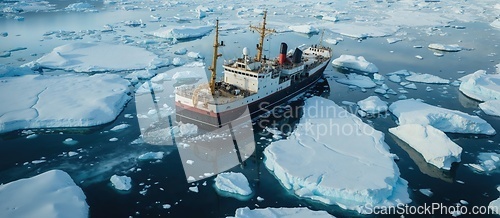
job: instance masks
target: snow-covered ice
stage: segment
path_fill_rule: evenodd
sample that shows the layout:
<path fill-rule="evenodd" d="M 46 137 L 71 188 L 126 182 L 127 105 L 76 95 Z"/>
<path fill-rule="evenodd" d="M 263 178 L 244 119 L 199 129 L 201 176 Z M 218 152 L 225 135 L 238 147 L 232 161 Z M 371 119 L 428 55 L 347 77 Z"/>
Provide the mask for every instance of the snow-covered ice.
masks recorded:
<path fill-rule="evenodd" d="M 66 172 L 59 170 L 51 170 L 30 178 L 21 179 L 6 184 L 0 185 L 0 217 L 45 217 L 49 218 L 66 217 L 79 217 L 84 218 L 88 217 L 89 206 L 86 202 L 86 197 L 81 188 L 76 185 L 71 177 Z"/>
<path fill-rule="evenodd" d="M 39 75 L 27 75 L 19 77 L 6 77 L 2 78 L 2 84 L 0 87 L 0 102 L 2 102 L 2 107 L 0 107 L 0 132 L 6 132 L 19 129 L 60 127 L 85 127 L 103 124 L 111 121 L 115 119 L 121 111 L 125 104 L 130 98 L 128 94 L 129 81 L 121 78 L 117 75 L 107 74 L 97 74 L 90 76 L 86 75 L 66 74 L 61 76 Z M 12 98 L 12 93 L 16 93 L 16 98 Z"/>
<path fill-rule="evenodd" d="M 460 51 L 463 49 L 457 44 L 453 44 L 447 45 L 435 43 L 433 43 L 428 45 L 428 48 L 441 51 L 456 52 Z"/>
<path fill-rule="evenodd" d="M 317 217 L 318 218 L 332 218 L 333 216 L 329 214 L 325 211 L 314 211 L 306 207 L 288 208 L 261 208 L 251 209 L 247 207 L 242 208 L 238 208 L 235 212 L 235 216 L 230 216 L 226 218 L 276 218 L 280 217 L 295 218 Z"/>
<path fill-rule="evenodd" d="M 163 159 L 164 155 L 164 152 L 145 152 L 147 153 L 142 154 L 137 158 L 140 160 L 159 160 Z"/>
<path fill-rule="evenodd" d="M 399 170 L 393 159 L 394 155 L 388 152 L 389 147 L 384 141 L 384 134 L 363 123 L 361 119 L 350 113 L 330 100 L 319 97 L 310 97 L 305 103 L 303 116 L 293 133 L 286 139 L 271 143 L 264 151 L 265 159 L 264 164 L 278 179 L 284 187 L 293 191 L 297 196 L 318 201 L 327 204 L 336 204 L 344 208 L 364 213 L 368 212 L 362 207 L 367 204 L 385 206 L 411 202 L 407 190 L 407 182 L 400 177 Z M 340 131 L 348 128 L 348 132 Z M 296 164 L 299 159 L 301 164 Z"/>
<path fill-rule="evenodd" d="M 376 87 L 376 83 L 373 82 L 369 77 L 353 73 L 351 73 L 346 75 L 347 77 L 348 78 L 344 78 L 336 79 L 336 82 L 347 85 L 353 85 L 362 88 L 372 88 Z"/>
<path fill-rule="evenodd" d="M 419 193 L 420 192 L 425 195 L 429 197 L 431 197 L 433 195 L 433 191 L 432 193 L 431 189 L 419 189 Z"/>
<path fill-rule="evenodd" d="M 123 190 L 125 191 L 130 190 L 132 186 L 131 183 L 131 178 L 127 176 L 123 176 L 113 175 L 112 177 L 111 175 L 110 181 L 115 189 L 119 190 Z"/>
<path fill-rule="evenodd" d="M 490 202 L 488 206 L 489 206 L 490 210 L 493 214 L 499 214 L 500 216 L 500 196 L 499 198 Z M 497 188 L 497 189 L 500 193 L 500 184 Z M 500 25 L 499 23 L 499 27 L 500 29 Z"/>
<path fill-rule="evenodd" d="M 71 138 L 66 138 L 63 142 L 64 144 L 69 145 L 75 145 L 79 142 Z"/>
<path fill-rule="evenodd" d="M 480 164 L 471 163 L 466 165 L 479 172 L 484 172 L 489 173 L 493 171 L 494 171 L 500 167 L 500 154 L 496 153 L 488 152 L 483 152 L 485 153 L 481 153 L 477 156 L 479 163 Z"/>
<path fill-rule="evenodd" d="M 448 138 L 445 133 L 429 125 L 423 126 L 419 124 L 407 124 L 389 129 L 389 132 L 393 134 L 413 148 L 422 155 L 427 162 L 439 168 L 446 170 L 450 170 L 453 162 L 461 162 L 461 156 L 462 148 Z"/>
<path fill-rule="evenodd" d="M 103 43 L 102 42 L 88 43 L 79 42 L 63 45 L 55 48 L 49 53 L 36 60 L 25 65 L 34 69 L 43 68 L 56 69 L 79 72 L 94 72 L 117 71 L 149 69 L 155 69 L 169 64 L 167 60 L 159 59 L 157 55 L 142 48 L 127 45 Z"/>
<path fill-rule="evenodd" d="M 227 192 L 245 196 L 251 194 L 252 192 L 247 179 L 242 173 L 226 172 L 224 173 L 219 173 L 215 179 L 215 187 L 220 190 Z"/>
<path fill-rule="evenodd" d="M 214 27 L 210 26 L 198 26 L 196 27 L 176 27 L 162 28 L 153 32 L 152 31 L 152 35 L 163 38 L 174 39 L 185 39 L 196 38 L 201 37 L 206 35 L 212 31 Z"/>
<path fill-rule="evenodd" d="M 387 102 L 381 100 L 379 97 L 375 96 L 371 96 L 363 100 L 357 102 L 357 103 L 361 110 L 362 110 L 369 114 L 375 114 L 384 112 L 388 110 Z"/>
<path fill-rule="evenodd" d="M 129 127 L 131 125 L 129 124 L 124 124 L 126 123 L 117 125 L 110 129 L 110 131 L 112 131 L 117 132 L 125 129 Z"/>
<path fill-rule="evenodd" d="M 310 25 L 300 25 L 296 26 L 289 26 L 289 29 L 295 32 L 307 34 L 311 34 L 318 33 L 319 31 L 318 29 Z"/>
<path fill-rule="evenodd" d="M 198 132 L 198 126 L 194 124 L 188 123 L 180 123 L 179 126 L 179 136 L 187 136 L 196 135 Z"/>
<path fill-rule="evenodd" d="M 467 96 L 474 99 L 481 101 L 496 100 L 500 100 L 500 74 L 488 74 L 483 70 L 478 70 L 478 71 L 460 78 L 461 83 L 459 89 L 463 93 Z"/>
<path fill-rule="evenodd" d="M 490 100 L 479 104 L 479 106 L 484 113 L 488 115 L 495 116 L 500 116 L 500 99 L 496 100 Z"/>
<path fill-rule="evenodd" d="M 434 84 L 448 84 L 450 81 L 446 79 L 444 79 L 434 75 L 422 73 L 417 73 L 411 72 L 410 75 L 405 78 L 407 80 L 413 82 L 425 83 Z"/>
<path fill-rule="evenodd" d="M 430 105 L 414 99 L 408 99 L 404 100 L 400 100 L 395 102 L 390 105 L 389 109 L 398 119 L 399 125 L 412 124 L 430 125 L 444 132 L 459 133 L 479 134 L 494 135 L 496 132 L 491 125 L 484 120 L 476 116 L 470 115 L 459 111 L 447 109 Z"/>
<path fill-rule="evenodd" d="M 500 29 L 500 19 L 497 19 L 492 22 L 490 24 L 492 27 Z"/>
<path fill-rule="evenodd" d="M 335 59 L 332 61 L 332 65 L 339 68 L 345 68 L 363 72 L 372 73 L 376 73 L 378 72 L 378 68 L 372 63 L 365 60 L 366 59 L 362 56 L 358 56 L 358 57 L 351 55 L 341 55 L 340 57 Z"/>
<path fill-rule="evenodd" d="M 79 3 L 75 3 L 68 5 L 65 9 L 65 10 L 70 11 L 76 11 L 80 12 L 85 11 L 95 11 L 94 8 L 94 6 L 88 3 L 80 2 Z"/>

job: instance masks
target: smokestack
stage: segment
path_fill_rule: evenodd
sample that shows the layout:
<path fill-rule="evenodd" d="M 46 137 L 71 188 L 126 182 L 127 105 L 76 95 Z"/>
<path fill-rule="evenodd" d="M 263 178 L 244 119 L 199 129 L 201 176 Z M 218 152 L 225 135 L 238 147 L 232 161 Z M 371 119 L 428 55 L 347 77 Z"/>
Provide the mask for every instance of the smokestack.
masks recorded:
<path fill-rule="evenodd" d="M 283 42 L 282 41 L 280 48 L 279 60 L 279 64 L 283 65 L 285 63 L 286 59 L 286 54 L 288 47 L 287 49 L 287 44 Z"/>

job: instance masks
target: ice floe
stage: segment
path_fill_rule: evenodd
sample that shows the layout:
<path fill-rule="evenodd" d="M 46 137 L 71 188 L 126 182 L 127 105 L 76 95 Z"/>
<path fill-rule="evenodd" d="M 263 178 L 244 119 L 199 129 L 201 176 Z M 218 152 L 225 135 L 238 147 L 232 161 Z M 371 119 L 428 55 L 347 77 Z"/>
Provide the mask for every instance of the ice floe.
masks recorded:
<path fill-rule="evenodd" d="M 6 184 L 0 185 L 0 217 L 45 217 L 49 218 L 66 217 L 79 217 L 84 218 L 88 217 L 89 206 L 86 202 L 86 197 L 81 188 L 76 185 L 71 177 L 66 172 L 59 170 L 51 170 L 30 178 L 21 179 Z"/>
<path fill-rule="evenodd" d="M 78 42 L 64 45 L 55 48 L 49 53 L 36 60 L 25 65 L 34 69 L 44 68 L 80 72 L 94 72 L 117 71 L 148 69 L 155 69 L 169 64 L 167 60 L 160 59 L 154 54 L 142 48 L 126 45 L 102 43 L 82 43 Z"/>
<path fill-rule="evenodd" d="M 433 43 L 428 45 L 428 48 L 441 51 L 456 52 L 461 51 L 462 49 L 462 47 L 461 47 L 457 44 L 444 45 L 444 44 Z"/>
<path fill-rule="evenodd" d="M 500 19 L 497 19 L 492 22 L 490 24 L 492 27 L 500 29 Z"/>
<path fill-rule="evenodd" d="M 374 129 L 330 100 L 319 97 L 310 97 L 305 103 L 303 116 L 293 133 L 286 139 L 271 143 L 264 151 L 265 159 L 264 164 L 278 179 L 286 189 L 291 189 L 297 196 L 318 201 L 327 204 L 336 204 L 343 208 L 357 211 L 361 213 L 367 213 L 364 205 L 369 204 L 374 206 L 403 204 L 411 202 L 407 190 L 407 182 L 400 177 L 399 170 L 393 159 L 394 155 L 388 151 L 389 147 L 384 141 L 384 134 Z M 297 164 L 297 160 L 301 160 L 301 164 Z"/>
<path fill-rule="evenodd" d="M 369 77 L 353 73 L 351 73 L 346 75 L 347 78 L 344 78 L 336 79 L 336 82 L 347 85 L 351 85 L 356 86 L 362 88 L 372 88 L 376 87 L 376 83 L 373 82 Z"/>
<path fill-rule="evenodd" d="M 448 138 L 445 133 L 429 125 L 423 126 L 419 124 L 407 124 L 389 129 L 389 132 L 393 134 L 413 148 L 422 155 L 427 162 L 439 168 L 446 170 L 450 170 L 453 162 L 461 162 L 461 156 L 462 148 Z"/>
<path fill-rule="evenodd" d="M 213 26 L 199 26 L 197 27 L 178 27 L 162 28 L 151 33 L 153 35 L 157 37 L 172 39 L 185 39 L 196 38 L 204 36 L 208 34 L 213 30 Z"/>
<path fill-rule="evenodd" d="M 488 74 L 483 70 L 478 70 L 478 71 L 460 78 L 461 83 L 459 89 L 463 93 L 467 96 L 474 99 L 481 101 L 496 100 L 500 100 L 500 74 Z"/>
<path fill-rule="evenodd" d="M 145 152 L 147 153 L 142 154 L 137 158 L 140 160 L 159 160 L 163 159 L 164 155 L 164 152 Z"/>
<path fill-rule="evenodd" d="M 242 208 L 238 208 L 235 212 L 235 216 L 230 216 L 226 218 L 270 218 L 274 217 L 301 218 L 309 217 L 328 218 L 332 218 L 333 216 L 324 211 L 314 211 L 310 209 L 305 207 L 295 208 L 261 208 L 251 209 L 247 207 Z"/>
<path fill-rule="evenodd" d="M 390 105 L 389 109 L 398 119 L 399 125 L 412 124 L 430 125 L 444 132 L 459 133 L 479 134 L 494 135 L 496 132 L 491 125 L 484 120 L 476 116 L 470 115 L 459 111 L 447 109 L 427 104 L 414 99 L 409 99 L 405 100 L 400 100 L 395 102 Z"/>
<path fill-rule="evenodd" d="M 123 176 L 113 175 L 112 177 L 111 175 L 110 181 L 115 189 L 120 190 L 126 191 L 131 189 L 132 185 L 131 184 L 131 178 L 127 176 Z"/>
<path fill-rule="evenodd" d="M 65 9 L 65 10 L 70 11 L 86 12 L 90 12 L 97 11 L 94 8 L 94 6 L 88 3 L 80 2 L 79 3 L 75 3 L 68 5 Z"/>
<path fill-rule="evenodd" d="M 116 126 L 115 126 L 109 130 L 112 131 L 117 132 L 125 129 L 129 127 L 131 125 L 129 124 L 120 124 Z"/>
<path fill-rule="evenodd" d="M 448 84 L 450 81 L 446 79 L 444 79 L 434 75 L 422 73 L 417 73 L 411 72 L 410 75 L 405 78 L 407 80 L 413 82 L 425 83 L 434 84 Z"/>
<path fill-rule="evenodd" d="M 361 110 L 362 110 L 369 114 L 375 114 L 384 112 L 388 110 L 387 102 L 381 100 L 379 97 L 375 96 L 371 96 L 363 100 L 357 102 L 357 103 Z"/>
<path fill-rule="evenodd" d="M 483 152 L 485 153 L 481 153 L 477 156 L 479 163 L 480 164 L 469 163 L 471 164 L 465 164 L 468 166 L 475 170 L 475 171 L 483 173 L 483 172 L 488 173 L 492 172 L 499 168 L 500 166 L 500 154 L 488 152 Z"/>
<path fill-rule="evenodd" d="M 117 75 L 105 74 L 96 74 L 91 76 L 85 75 L 68 74 L 59 76 L 41 75 L 27 75 L 19 77 L 6 77 L 2 78 L 2 84 L 0 87 L 0 101 L 3 105 L 0 109 L 0 132 L 6 132 L 19 129 L 63 127 L 85 127 L 98 125 L 110 122 L 116 118 L 130 98 L 128 94 L 129 82 L 121 78 Z M 12 98 L 11 93 L 16 93 L 16 98 Z"/>
<path fill-rule="evenodd" d="M 247 179 L 242 173 L 227 172 L 223 173 L 219 173 L 215 179 L 215 187 L 220 190 L 223 191 L 240 195 L 246 196 L 251 194 L 252 192 Z"/>
<path fill-rule="evenodd" d="M 498 199 L 494 200 L 489 203 L 488 207 L 493 214 L 499 214 L 500 216 L 500 196 Z M 500 193 L 500 185 L 499 187 L 498 185 L 497 189 Z M 500 25 L 499 23 L 499 27 L 500 29 Z"/>
<path fill-rule="evenodd" d="M 495 116 L 500 116 L 500 99 L 498 100 L 490 100 L 479 104 L 479 106 L 484 113 L 488 115 Z"/>
<path fill-rule="evenodd" d="M 311 34 L 318 33 L 319 31 L 318 29 L 310 25 L 300 25 L 296 26 L 289 26 L 289 29 L 295 32 L 307 34 Z"/>
<path fill-rule="evenodd" d="M 339 68 L 343 68 L 350 69 L 363 72 L 372 73 L 377 73 L 378 69 L 374 64 L 367 61 L 365 59 L 363 56 L 358 56 L 358 57 L 350 55 L 342 55 L 338 58 L 337 58 L 332 61 L 332 65 Z"/>
<path fill-rule="evenodd" d="M 17 67 L 1 64 L 0 65 L 0 78 L 3 77 L 7 77 L 20 76 L 30 74 L 36 74 L 30 68 L 26 67 Z"/>

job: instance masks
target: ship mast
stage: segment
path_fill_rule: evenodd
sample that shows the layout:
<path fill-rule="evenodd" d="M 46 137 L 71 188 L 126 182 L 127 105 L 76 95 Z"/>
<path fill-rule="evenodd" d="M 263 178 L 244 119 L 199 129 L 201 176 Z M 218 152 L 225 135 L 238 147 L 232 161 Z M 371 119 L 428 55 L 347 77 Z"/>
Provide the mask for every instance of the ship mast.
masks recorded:
<path fill-rule="evenodd" d="M 263 47 L 264 39 L 266 35 L 277 32 L 273 29 L 266 29 L 266 23 L 267 11 L 264 11 L 263 22 L 261 27 L 254 26 L 250 25 L 250 28 L 253 30 L 257 31 L 260 35 L 260 40 L 258 46 L 257 44 L 257 48 L 258 52 L 255 60 L 258 62 L 260 62 L 262 57 Z"/>
<path fill-rule="evenodd" d="M 215 85 L 217 64 L 217 60 L 221 55 L 222 54 L 218 54 L 218 47 L 221 46 L 222 46 L 220 42 L 219 44 L 218 38 L 219 34 L 218 29 L 219 31 L 219 21 L 217 18 L 216 22 L 215 33 L 215 38 L 213 47 L 214 47 L 213 55 L 212 64 L 209 68 L 209 69 L 211 72 L 211 76 L 210 83 L 209 83 L 212 94 L 212 95 L 215 94 Z"/>

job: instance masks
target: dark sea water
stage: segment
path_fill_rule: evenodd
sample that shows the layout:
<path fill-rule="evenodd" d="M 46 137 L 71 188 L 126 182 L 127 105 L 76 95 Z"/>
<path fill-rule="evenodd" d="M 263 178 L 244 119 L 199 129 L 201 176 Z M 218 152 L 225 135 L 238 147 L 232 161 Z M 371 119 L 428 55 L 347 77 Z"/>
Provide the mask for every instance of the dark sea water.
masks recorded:
<path fill-rule="evenodd" d="M 278 180 L 266 169 L 262 161 L 264 148 L 274 140 L 270 135 L 263 134 L 262 126 L 253 126 L 256 151 L 241 165 L 236 166 L 229 171 L 244 173 L 248 179 L 254 193 L 250 199 L 242 200 L 219 195 L 214 188 L 213 177 L 193 182 L 199 189 L 198 193 L 187 190 L 194 184 L 187 183 L 181 157 L 176 145 L 130 144 L 142 134 L 137 119 L 137 102 L 134 97 L 125 107 L 122 113 L 111 123 L 90 128 L 44 129 L 32 130 L 39 136 L 28 140 L 20 130 L 0 135 L 0 184 L 36 175 L 51 169 L 65 170 L 85 192 L 92 217 L 223 217 L 233 215 L 236 208 L 291 207 L 306 206 L 315 210 L 325 210 L 336 216 L 359 216 L 356 212 L 342 210 L 339 206 L 330 206 L 298 198 L 280 185 Z M 360 41 L 346 37 L 336 45 L 332 46 L 334 59 L 342 54 L 361 55 L 371 62 L 376 64 L 382 74 L 404 69 L 436 75 L 453 81 L 465 75 L 457 72 L 464 71 L 468 74 L 480 69 L 494 71 L 493 66 L 498 63 L 500 51 L 498 39 L 500 32 L 483 23 L 454 23 L 454 25 L 464 25 L 467 29 L 456 29 L 449 27 L 440 27 L 439 34 L 428 35 L 423 29 L 404 29 L 414 39 L 388 44 L 385 38 L 371 38 Z M 452 206 L 461 200 L 469 202 L 468 208 L 487 205 L 500 195 L 496 189 L 500 179 L 498 172 L 479 175 L 463 164 L 477 162 L 477 155 L 482 152 L 500 152 L 500 135 L 488 136 L 457 134 L 447 134 L 451 139 L 463 148 L 462 161 L 454 166 L 450 172 L 443 172 L 425 162 L 422 157 L 407 145 L 388 133 L 388 128 L 397 126 L 395 119 L 390 113 L 372 118 L 362 118 L 376 129 L 385 133 L 385 140 L 391 151 L 399 157 L 397 164 L 401 172 L 401 177 L 409 182 L 409 191 L 413 206 L 437 202 Z M 2 64 L 19 65 L 35 59 L 57 46 L 71 42 L 57 39 L 42 39 L 45 32 L 51 30 L 70 30 L 101 29 L 104 24 L 134 19 L 151 13 L 143 11 L 128 12 L 119 11 L 92 13 L 70 13 L 64 12 L 24 14 L 26 20 L 22 22 L 0 18 L 0 32 L 7 31 L 11 37 L 0 39 L 0 51 L 22 46 L 29 49 L 12 53 L 12 57 L 0 60 Z M 463 96 L 454 85 L 417 84 L 417 90 L 408 90 L 407 97 L 423 99 L 427 103 L 478 115 L 500 132 L 500 118 L 484 115 L 477 106 L 478 102 Z M 364 92 L 335 82 L 331 78 L 342 78 L 346 75 L 329 65 L 325 72 L 325 79 L 307 92 L 313 95 L 320 95 L 341 105 L 342 101 L 355 102 L 376 94 L 371 88 Z M 221 51 L 226 59 L 240 56 L 243 47 L 254 48 L 258 35 L 249 31 L 224 31 L 220 34 L 226 45 Z M 270 57 L 278 53 L 280 43 L 285 40 L 291 48 L 304 44 L 311 44 L 319 42 L 319 35 L 307 35 L 289 32 L 270 36 L 266 42 L 264 54 Z M 173 45 L 166 52 L 171 52 L 183 47 L 199 52 L 204 55 L 206 64 L 210 65 L 213 34 Z M 469 50 L 444 54 L 443 58 L 434 56 L 433 51 L 426 48 L 430 42 L 458 42 Z M 126 174 L 132 178 L 132 189 L 125 192 L 115 190 L 108 180 L 114 174 Z M 148 151 L 164 151 L 166 155 L 161 161 L 138 161 L 137 156 Z M 282 127 L 293 127 L 299 119 L 276 119 L 276 127 L 286 132 L 291 130 Z M 150 24 L 145 28 L 127 29 L 127 33 L 135 37 L 141 37 L 143 33 L 159 28 Z M 108 132 L 112 127 L 126 122 L 130 127 L 120 132 Z M 170 93 L 165 92 L 156 94 L 162 96 L 159 103 L 171 103 Z M 430 197 L 421 194 L 418 189 L 430 188 L 434 194 Z M 67 137 L 78 141 L 77 145 L 67 145 L 62 143 Z M 397 91 L 399 85 L 386 80 L 388 86 Z M 70 157 L 60 154 L 76 150 L 78 155 Z M 390 95 L 389 99 L 382 98 L 390 103 L 398 100 L 398 96 Z M 114 35 L 101 34 L 103 39 L 112 39 Z M 28 163 L 40 159 L 48 160 L 39 164 Z M 163 209 L 162 204 L 171 204 L 171 209 Z M 324 38 L 335 38 L 340 36 L 327 34 Z M 115 143 L 108 140 L 114 137 L 119 138 Z M 355 108 L 346 106 L 349 111 L 356 112 Z M 134 118 L 125 118 L 124 114 L 131 114 Z M 421 55 L 424 59 L 418 60 L 414 55 Z M 173 67 L 157 70 L 161 73 Z M 262 202 L 256 200 L 257 196 L 264 198 Z M 302 104 L 304 100 L 298 100 L 294 104 Z M 429 92 L 425 90 L 428 86 L 434 89 Z M 83 40 L 93 40 L 88 35 Z M 424 48 L 413 48 L 420 44 Z"/>

